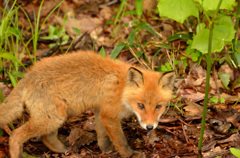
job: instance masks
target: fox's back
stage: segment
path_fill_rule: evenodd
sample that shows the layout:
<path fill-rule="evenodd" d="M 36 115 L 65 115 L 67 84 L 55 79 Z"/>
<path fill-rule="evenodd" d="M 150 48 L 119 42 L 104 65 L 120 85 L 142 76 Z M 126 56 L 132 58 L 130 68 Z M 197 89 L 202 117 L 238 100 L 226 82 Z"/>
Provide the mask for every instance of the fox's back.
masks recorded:
<path fill-rule="evenodd" d="M 93 106 L 97 106 L 107 101 L 106 99 L 110 98 L 121 99 L 122 92 L 125 85 L 128 68 L 130 67 L 130 65 L 120 62 L 113 61 L 112 59 L 102 57 L 93 52 L 89 51 L 80 51 L 73 53 L 59 56 L 55 57 L 46 58 L 38 62 L 31 68 L 29 72 L 25 74 L 24 79 L 18 84 L 24 84 L 25 93 L 26 99 L 30 107 L 33 102 L 39 101 L 45 101 L 46 106 L 50 106 L 50 102 L 54 102 L 56 99 L 66 105 L 63 106 L 70 106 L 71 110 L 78 109 L 80 105 L 84 108 L 92 108 Z M 87 109 L 80 109 L 81 112 Z"/>

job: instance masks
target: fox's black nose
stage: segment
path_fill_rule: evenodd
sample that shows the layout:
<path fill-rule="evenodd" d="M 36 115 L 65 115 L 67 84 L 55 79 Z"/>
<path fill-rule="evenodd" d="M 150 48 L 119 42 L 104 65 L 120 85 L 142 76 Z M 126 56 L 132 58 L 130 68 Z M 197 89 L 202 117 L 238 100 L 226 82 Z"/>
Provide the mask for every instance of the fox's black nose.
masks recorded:
<path fill-rule="evenodd" d="M 152 130 L 153 128 L 153 126 L 152 125 L 148 125 L 146 126 L 147 130 Z"/>

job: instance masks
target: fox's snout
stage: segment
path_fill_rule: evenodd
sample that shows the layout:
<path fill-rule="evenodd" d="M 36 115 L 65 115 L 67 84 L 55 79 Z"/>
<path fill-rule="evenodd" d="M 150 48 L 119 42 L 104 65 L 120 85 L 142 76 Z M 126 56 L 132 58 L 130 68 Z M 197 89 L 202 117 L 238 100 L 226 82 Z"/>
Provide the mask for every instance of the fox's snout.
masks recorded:
<path fill-rule="evenodd" d="M 146 126 L 147 130 L 152 130 L 153 129 L 153 125 L 148 125 Z"/>
<path fill-rule="evenodd" d="M 141 127 L 149 131 L 155 129 L 157 127 L 158 123 L 158 121 L 154 123 L 145 123 L 144 121 L 140 120 L 142 118 L 138 118 L 139 124 L 140 122 Z"/>

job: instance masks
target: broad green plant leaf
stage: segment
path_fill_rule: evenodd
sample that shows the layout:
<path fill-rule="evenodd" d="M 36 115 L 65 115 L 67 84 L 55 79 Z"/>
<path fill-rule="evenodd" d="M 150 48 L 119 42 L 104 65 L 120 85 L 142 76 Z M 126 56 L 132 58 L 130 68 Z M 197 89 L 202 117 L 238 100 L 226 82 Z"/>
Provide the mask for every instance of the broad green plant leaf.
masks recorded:
<path fill-rule="evenodd" d="M 204 23 L 199 23 L 196 28 L 196 31 L 197 33 L 204 29 L 206 26 L 206 24 Z"/>
<path fill-rule="evenodd" d="M 231 75 L 226 73 L 219 72 L 219 77 L 221 80 L 224 86 L 227 90 L 229 90 L 228 83 L 229 85 Z"/>
<path fill-rule="evenodd" d="M 225 44 L 229 42 L 231 42 L 235 35 L 236 30 L 235 32 L 234 26 L 232 22 L 232 19 L 228 16 L 221 16 L 220 18 L 219 16 L 218 22 L 217 20 L 218 24 L 219 25 L 215 25 L 213 32 L 214 38 L 215 38 L 219 37 L 218 38 L 224 41 L 224 45 Z"/>
<path fill-rule="evenodd" d="M 231 153 L 238 158 L 240 158 L 240 150 L 235 148 L 230 148 Z"/>
<path fill-rule="evenodd" d="M 157 5 L 160 17 L 164 17 L 173 19 L 178 22 L 182 23 L 190 16 L 194 16 L 198 18 L 199 16 L 199 11 L 195 4 L 194 0 L 159 0 L 159 1 L 158 5 Z"/>
<path fill-rule="evenodd" d="M 122 42 L 120 43 L 115 47 L 111 53 L 110 58 L 115 59 L 117 59 L 115 58 L 119 55 L 120 51 L 126 46 L 126 44 Z"/>
<path fill-rule="evenodd" d="M 200 0 L 194 0 L 200 3 L 203 7 L 205 11 L 212 10 L 216 10 L 220 0 L 202 0 L 204 1 Z M 237 5 L 236 4 L 235 0 L 223 0 L 221 4 L 220 9 L 234 10 L 233 9 L 235 8 L 233 7 Z"/>
<path fill-rule="evenodd" d="M 224 44 L 225 44 L 229 42 L 234 38 L 235 32 L 233 24 L 230 17 L 226 16 L 221 16 L 218 20 L 217 18 L 218 26 L 217 23 L 214 27 L 213 31 L 212 48 L 212 52 L 219 52 L 224 48 Z M 193 38 L 192 49 L 196 49 L 205 54 L 208 52 L 208 46 L 209 34 L 209 30 L 205 28 L 206 29 L 203 29 Z"/>

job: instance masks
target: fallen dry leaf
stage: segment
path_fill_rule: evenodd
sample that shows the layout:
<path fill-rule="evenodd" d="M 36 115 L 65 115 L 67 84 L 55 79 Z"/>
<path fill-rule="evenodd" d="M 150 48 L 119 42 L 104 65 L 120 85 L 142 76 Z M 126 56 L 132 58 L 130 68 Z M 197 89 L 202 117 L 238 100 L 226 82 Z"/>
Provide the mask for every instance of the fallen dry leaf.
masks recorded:
<path fill-rule="evenodd" d="M 102 25 L 102 21 L 98 18 L 96 18 L 88 16 L 77 19 L 73 18 L 72 16 L 68 16 L 67 18 L 68 20 L 66 23 L 65 20 L 62 19 L 62 17 L 57 17 L 57 21 L 62 25 L 65 27 L 66 31 L 72 38 L 73 40 L 76 35 L 76 34 L 73 29 L 73 28 L 77 28 L 80 29 L 82 34 L 86 32 L 90 32 L 97 28 L 97 27 Z"/>
<path fill-rule="evenodd" d="M 229 66 L 230 65 L 225 62 L 222 66 L 221 64 L 221 67 L 220 67 L 218 72 L 226 73 L 230 75 L 230 80 L 233 81 L 234 79 L 234 73 L 233 69 Z"/>
<path fill-rule="evenodd" d="M 240 141 L 240 137 L 238 132 L 234 134 L 233 134 L 228 138 L 221 140 L 219 140 L 216 142 L 221 144 L 223 143 L 234 142 L 239 142 Z"/>
<path fill-rule="evenodd" d="M 216 133 L 222 134 L 226 134 L 230 128 L 231 127 L 231 123 L 225 121 L 221 121 L 216 119 L 210 119 L 210 125 L 214 130 Z"/>
<path fill-rule="evenodd" d="M 186 105 L 183 109 L 185 110 L 184 116 L 187 117 L 193 117 L 195 116 L 200 117 L 202 116 L 203 108 L 203 107 L 196 103 L 186 100 L 185 101 Z"/>
<path fill-rule="evenodd" d="M 72 145 L 74 142 L 77 147 L 81 147 L 81 146 L 90 144 L 91 142 L 96 141 L 96 133 L 89 132 L 79 128 L 75 128 L 71 130 L 70 135 L 65 139 Z"/>
<path fill-rule="evenodd" d="M 222 149 L 218 146 L 215 148 L 214 148 L 211 150 L 207 152 L 203 153 L 203 157 L 216 157 L 216 155 L 220 156 L 230 152 L 229 150 L 223 149 Z"/>
<path fill-rule="evenodd" d="M 238 100 L 240 97 L 240 93 L 237 94 L 239 95 L 232 96 L 234 95 L 230 95 L 226 93 L 222 93 L 221 96 L 223 98 L 224 98 L 226 103 L 233 103 L 237 101 L 238 101 Z"/>
<path fill-rule="evenodd" d="M 195 90 L 191 89 L 185 89 L 180 91 L 181 99 L 189 100 L 193 102 L 197 102 L 200 101 L 204 99 L 205 94 L 200 92 L 195 92 Z"/>

